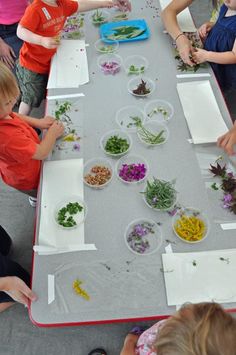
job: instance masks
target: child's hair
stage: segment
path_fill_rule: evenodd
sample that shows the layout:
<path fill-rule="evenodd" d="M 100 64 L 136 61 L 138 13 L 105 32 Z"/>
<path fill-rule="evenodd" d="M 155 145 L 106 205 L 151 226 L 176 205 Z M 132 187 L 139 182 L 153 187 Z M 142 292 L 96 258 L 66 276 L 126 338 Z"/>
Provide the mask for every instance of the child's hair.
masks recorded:
<path fill-rule="evenodd" d="M 236 355 L 236 320 L 229 314 L 225 312 L 221 306 L 215 303 L 201 303 L 197 304 L 188 304 L 182 307 L 176 314 L 169 318 L 166 321 L 161 328 L 156 341 L 154 347 L 158 355 Z"/>
<path fill-rule="evenodd" d="M 212 4 L 213 8 L 217 9 L 219 6 L 219 0 L 212 0 Z"/>
<path fill-rule="evenodd" d="M 4 100 L 7 100 L 18 97 L 20 92 L 19 91 L 18 85 L 16 79 L 14 75 L 11 71 L 6 65 L 1 62 L 0 63 L 0 107 L 4 104 Z"/>

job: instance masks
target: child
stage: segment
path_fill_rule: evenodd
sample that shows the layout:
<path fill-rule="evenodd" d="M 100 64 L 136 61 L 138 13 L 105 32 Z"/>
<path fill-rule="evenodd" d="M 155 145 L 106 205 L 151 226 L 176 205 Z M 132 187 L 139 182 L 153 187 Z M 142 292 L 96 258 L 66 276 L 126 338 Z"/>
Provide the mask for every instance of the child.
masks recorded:
<path fill-rule="evenodd" d="M 22 96 L 19 108 L 19 113 L 28 115 L 32 107 L 38 107 L 45 96 L 46 89 L 51 59 L 55 53 L 59 44 L 59 36 L 67 17 L 78 11 L 81 12 L 103 7 L 110 7 L 117 6 L 122 9 L 130 9 L 130 4 L 128 0 L 97 0 L 82 0 L 78 3 L 72 0 L 34 0 L 33 4 L 28 7 L 18 26 L 17 34 L 24 42 L 23 46 L 20 52 L 19 62 L 17 66 L 16 74 L 18 79 Z"/>
<path fill-rule="evenodd" d="M 236 145 L 236 120 L 234 123 L 234 126 L 225 134 L 218 138 L 217 143 L 218 146 L 224 150 L 227 154 L 231 156 L 236 154 L 236 150 L 234 150 L 234 145 Z"/>
<path fill-rule="evenodd" d="M 41 165 L 41 161 L 46 158 L 51 151 L 57 139 L 63 134 L 64 130 L 63 124 L 50 117 L 46 117 L 38 119 L 13 113 L 12 109 L 19 95 L 19 91 L 16 80 L 13 74 L 4 64 L 0 62 L 0 173 L 1 177 L 5 183 L 29 195 L 29 200 L 32 205 L 36 205 L 36 197 Z M 32 127 L 42 129 L 49 129 L 41 142 L 36 132 Z"/>
<path fill-rule="evenodd" d="M 221 306 L 215 303 L 202 303 L 198 304 L 188 304 L 184 306 L 174 315 L 166 320 L 158 322 L 139 336 L 130 333 L 125 340 L 121 355 L 155 355 L 153 354 L 163 355 L 236 355 L 236 320 L 231 315 L 226 313 Z"/>
<path fill-rule="evenodd" d="M 225 0 L 220 10 L 219 18 L 215 24 L 211 23 L 211 28 L 207 33 L 204 44 L 204 49 L 197 48 L 193 55 L 193 60 L 197 63 L 210 62 L 213 70 L 220 85 L 233 120 L 236 120 L 236 107 L 235 103 L 236 87 L 236 40 L 235 42 L 236 34 L 236 0 Z"/>
<path fill-rule="evenodd" d="M 221 6 L 224 2 L 223 0 L 214 0 L 213 3 L 213 9 L 210 20 L 202 25 L 198 30 L 198 32 L 202 41 L 204 41 L 207 35 L 216 22 L 219 16 L 219 14 Z"/>

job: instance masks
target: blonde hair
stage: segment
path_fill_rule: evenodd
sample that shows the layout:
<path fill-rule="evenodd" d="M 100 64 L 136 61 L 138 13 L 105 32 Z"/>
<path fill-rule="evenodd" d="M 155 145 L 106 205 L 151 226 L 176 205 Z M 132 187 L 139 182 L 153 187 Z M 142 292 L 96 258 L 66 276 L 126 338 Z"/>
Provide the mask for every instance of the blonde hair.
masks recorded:
<path fill-rule="evenodd" d="M 20 92 L 18 86 L 15 76 L 7 66 L 1 62 L 0 63 L 0 107 L 2 107 L 4 103 L 5 100 L 7 100 L 18 97 Z"/>
<path fill-rule="evenodd" d="M 156 341 L 154 347 L 158 355 L 236 355 L 236 320 L 229 314 L 225 312 L 221 306 L 215 303 L 200 303 L 198 304 L 188 304 L 181 308 L 176 314 L 169 318 L 160 330 Z"/>

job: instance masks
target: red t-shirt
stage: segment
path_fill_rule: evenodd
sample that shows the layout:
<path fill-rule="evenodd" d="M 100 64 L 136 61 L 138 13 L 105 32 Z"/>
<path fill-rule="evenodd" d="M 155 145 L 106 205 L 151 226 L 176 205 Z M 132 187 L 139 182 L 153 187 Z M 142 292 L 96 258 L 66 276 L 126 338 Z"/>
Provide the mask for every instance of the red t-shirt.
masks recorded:
<path fill-rule="evenodd" d="M 20 22 L 22 26 L 34 33 L 46 37 L 54 37 L 58 35 L 63 28 L 67 17 L 78 11 L 78 3 L 71 0 L 57 0 L 58 6 L 51 6 L 45 3 L 41 0 L 35 0 L 32 4 L 28 6 L 25 13 Z M 55 53 L 57 49 L 48 49 L 42 46 L 24 42 L 19 55 L 20 65 L 34 72 L 45 74 L 49 73 L 50 63 L 52 57 Z"/>
<path fill-rule="evenodd" d="M 11 119 L 0 119 L 0 173 L 1 177 L 5 183 L 19 190 L 28 190 L 37 189 L 39 181 L 41 161 L 32 159 L 32 156 L 35 154 L 37 146 L 40 142 L 40 140 L 35 130 L 19 117 L 14 112 L 10 114 Z"/>

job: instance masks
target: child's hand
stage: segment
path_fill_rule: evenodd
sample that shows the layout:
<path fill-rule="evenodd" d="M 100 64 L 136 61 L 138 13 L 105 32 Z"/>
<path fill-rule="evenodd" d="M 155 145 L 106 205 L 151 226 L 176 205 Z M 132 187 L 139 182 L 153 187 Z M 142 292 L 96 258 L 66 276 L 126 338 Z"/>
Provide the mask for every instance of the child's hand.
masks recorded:
<path fill-rule="evenodd" d="M 192 57 L 194 61 L 196 64 L 200 64 L 206 62 L 208 59 L 208 51 L 203 49 L 197 48 L 196 48 L 192 55 Z"/>
<path fill-rule="evenodd" d="M 62 136 L 64 132 L 64 126 L 62 122 L 55 120 L 51 126 L 49 127 L 48 132 L 53 133 L 56 139 Z"/>
<path fill-rule="evenodd" d="M 212 22 L 208 22 L 206 23 L 205 23 L 198 29 L 198 33 L 202 41 L 203 39 L 203 42 L 214 25 L 214 23 Z"/>
<path fill-rule="evenodd" d="M 233 155 L 235 154 L 234 150 L 234 146 L 236 143 L 236 123 L 234 123 L 234 126 L 225 134 L 218 138 L 217 143 L 217 145 L 223 149 L 228 155 Z"/>
<path fill-rule="evenodd" d="M 113 0 L 114 6 L 118 7 L 119 10 L 124 12 L 127 11 L 131 11 L 131 4 L 129 0 Z"/>
<path fill-rule="evenodd" d="M 54 37 L 44 37 L 42 36 L 41 38 L 40 45 L 48 49 L 53 49 L 58 47 L 60 43 L 59 39 L 58 41 L 58 36 Z"/>
<path fill-rule="evenodd" d="M 47 129 L 54 123 L 55 119 L 53 117 L 49 116 L 45 116 L 44 118 L 38 120 L 38 123 L 37 128 L 42 129 Z"/>

